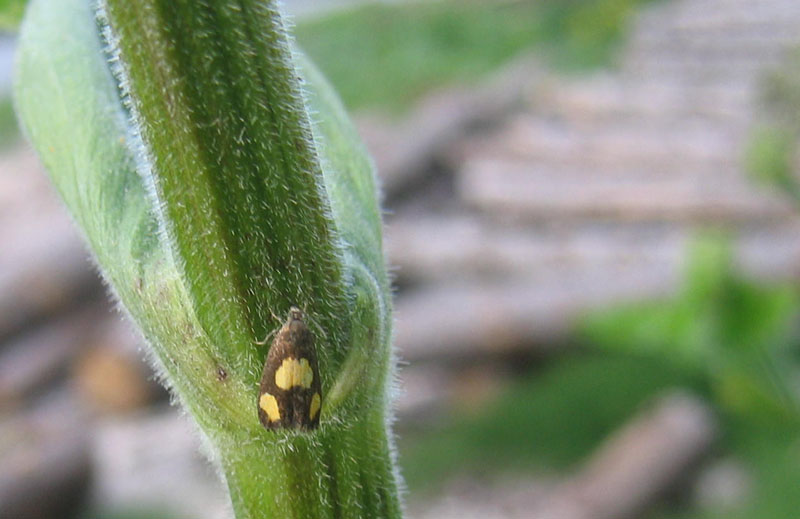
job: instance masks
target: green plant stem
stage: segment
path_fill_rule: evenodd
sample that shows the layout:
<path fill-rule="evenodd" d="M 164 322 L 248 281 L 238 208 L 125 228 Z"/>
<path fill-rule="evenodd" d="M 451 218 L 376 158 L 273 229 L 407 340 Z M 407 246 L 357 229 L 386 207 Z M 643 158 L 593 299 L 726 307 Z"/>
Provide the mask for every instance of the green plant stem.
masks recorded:
<path fill-rule="evenodd" d="M 201 326 L 219 348 L 219 355 L 235 373 L 251 373 L 253 341 L 275 327 L 274 318 L 289 303 L 305 306 L 324 336 L 319 336 L 320 374 L 327 388 L 348 375 L 340 369 L 347 359 L 361 359 L 357 352 L 372 349 L 382 359 L 381 334 L 359 340 L 350 324 L 382 327 L 381 318 L 351 320 L 339 250 L 323 175 L 287 38 L 275 6 L 263 1 L 191 2 L 168 0 L 106 0 L 106 16 L 122 67 L 119 72 L 131 98 L 144 149 L 140 159 L 161 213 L 164 233 L 186 281 Z M 243 446 L 237 437 L 216 436 L 235 509 L 240 517 L 397 517 L 399 510 L 384 423 L 383 399 L 362 398 L 357 413 L 324 405 L 323 419 L 336 424 L 309 434 L 257 431 L 266 441 Z M 386 377 L 374 377 L 380 384 L 366 383 L 370 372 L 386 372 L 388 365 L 384 360 L 360 372 L 363 390 L 382 396 Z M 231 279 L 221 294 L 217 288 L 221 264 Z M 217 435 L 220 427 L 209 423 L 209 427 Z"/>
<path fill-rule="evenodd" d="M 398 518 L 401 514 L 387 418 L 387 388 L 391 375 L 391 307 L 381 248 L 381 228 L 372 169 L 340 104 L 310 64 L 298 69 L 273 3 L 260 1 L 108 0 L 97 20 L 90 0 L 31 0 L 21 31 L 14 97 L 20 119 L 77 223 L 82 227 L 108 283 L 150 344 L 159 373 L 199 425 L 211 454 L 225 476 L 237 519 L 298 518 Z M 268 350 L 255 342 L 279 325 L 290 305 L 303 306 L 316 339 L 323 396 L 319 430 L 265 430 L 257 419 L 258 379 Z M 312 125 L 305 103 L 317 114 Z M 310 82 L 301 96 L 302 78 Z"/>
<path fill-rule="evenodd" d="M 345 294 L 332 223 L 326 216 L 328 203 L 320 186 L 322 175 L 290 50 L 279 15 L 271 2 L 248 0 L 234 1 L 106 0 L 106 10 L 114 42 L 119 51 L 123 83 L 128 87 L 145 150 L 140 158 L 161 212 L 166 234 L 179 261 L 201 323 L 215 342 L 228 345 L 226 361 L 237 363 L 252 350 L 252 338 L 262 338 L 279 324 L 289 304 L 298 304 L 314 315 L 334 346 L 344 343 L 346 318 Z M 320 352 L 325 373 L 334 373 L 346 350 L 333 347 Z M 230 283 L 218 284 L 220 274 L 231 277 Z"/>
<path fill-rule="evenodd" d="M 231 452 L 223 453 L 225 471 L 233 504 L 238 517 L 337 518 L 383 518 L 400 517 L 401 513 L 395 490 L 386 435 L 376 433 L 385 429 L 381 413 L 374 413 L 341 428 L 324 430 L 317 434 L 298 437 L 293 440 L 291 449 L 279 451 L 264 448 L 258 443 L 240 445 Z"/>

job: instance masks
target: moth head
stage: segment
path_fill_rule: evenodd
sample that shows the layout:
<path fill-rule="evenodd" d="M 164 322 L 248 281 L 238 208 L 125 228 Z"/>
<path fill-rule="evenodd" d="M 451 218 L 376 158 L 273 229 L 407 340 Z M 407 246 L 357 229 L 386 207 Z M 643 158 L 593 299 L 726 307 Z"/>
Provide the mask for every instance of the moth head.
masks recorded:
<path fill-rule="evenodd" d="M 297 306 L 292 306 L 289 311 L 289 319 L 292 320 L 303 320 L 304 317 L 302 309 L 301 311 Z"/>

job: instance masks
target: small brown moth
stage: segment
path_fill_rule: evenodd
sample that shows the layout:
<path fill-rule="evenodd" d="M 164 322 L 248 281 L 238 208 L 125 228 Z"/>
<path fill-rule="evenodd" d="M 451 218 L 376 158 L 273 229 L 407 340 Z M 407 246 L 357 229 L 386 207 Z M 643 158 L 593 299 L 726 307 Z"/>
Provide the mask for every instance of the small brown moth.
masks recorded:
<path fill-rule="evenodd" d="M 269 350 L 261 378 L 258 408 L 259 421 L 268 429 L 290 428 L 309 430 L 318 427 L 322 395 L 313 335 L 304 320 L 303 312 L 298 307 L 291 307 L 286 321 L 277 332 Z"/>

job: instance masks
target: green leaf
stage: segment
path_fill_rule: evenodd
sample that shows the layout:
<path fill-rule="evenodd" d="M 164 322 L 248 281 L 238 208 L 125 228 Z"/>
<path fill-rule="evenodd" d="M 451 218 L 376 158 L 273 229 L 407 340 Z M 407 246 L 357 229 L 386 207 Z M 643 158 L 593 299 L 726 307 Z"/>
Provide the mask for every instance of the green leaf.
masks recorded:
<path fill-rule="evenodd" d="M 10 97 L 0 96 L 0 152 L 17 142 L 19 135 L 16 119 L 14 114 Z"/>
<path fill-rule="evenodd" d="M 89 0 L 33 0 L 22 26 L 15 94 L 19 118 L 88 242 L 110 286 L 148 340 L 164 379 L 199 425 L 228 484 L 237 517 L 400 517 L 396 478 L 386 416 L 387 388 L 392 369 L 389 288 L 382 255 L 380 214 L 376 199 L 372 168 L 338 100 L 315 70 L 289 48 L 280 18 L 271 2 L 108 1 L 96 21 Z M 310 432 L 264 430 L 257 418 L 258 380 L 267 350 L 255 343 L 279 326 L 291 304 L 305 309 L 315 336 L 323 394 L 320 429 Z"/>
<path fill-rule="evenodd" d="M 22 17 L 27 0 L 0 0 L 0 30 L 7 29 L 13 29 L 17 27 Z"/>
<path fill-rule="evenodd" d="M 744 165 L 747 172 L 757 181 L 767 186 L 777 187 L 790 196 L 795 203 L 800 203 L 800 187 L 794 176 L 792 162 L 798 137 L 789 130 L 778 125 L 761 124 L 752 130 L 747 143 L 744 155 Z"/>
<path fill-rule="evenodd" d="M 595 313 L 585 318 L 582 324 L 582 333 L 587 340 L 608 350 L 652 354 L 706 376 L 721 406 L 736 412 L 778 420 L 800 419 L 800 406 L 791 389 L 791 381 L 797 366 L 792 357 L 794 324 L 800 311 L 800 296 L 792 286 L 762 286 L 741 278 L 732 265 L 730 243 L 723 237 L 709 233 L 696 240 L 692 248 L 685 283 L 676 297 L 665 301 L 625 306 Z"/>

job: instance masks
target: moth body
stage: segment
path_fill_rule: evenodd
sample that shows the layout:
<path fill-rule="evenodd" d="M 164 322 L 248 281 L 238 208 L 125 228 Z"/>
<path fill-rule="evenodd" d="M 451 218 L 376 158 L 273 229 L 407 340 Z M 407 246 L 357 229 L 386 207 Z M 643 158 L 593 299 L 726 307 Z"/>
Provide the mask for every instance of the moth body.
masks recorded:
<path fill-rule="evenodd" d="M 264 367 L 260 384 L 258 407 L 259 420 L 266 429 L 275 429 L 288 428 L 310 430 L 318 427 L 322 395 L 313 334 L 304 320 L 303 311 L 293 306 L 286 321 L 277 332 L 270 347 Z"/>

